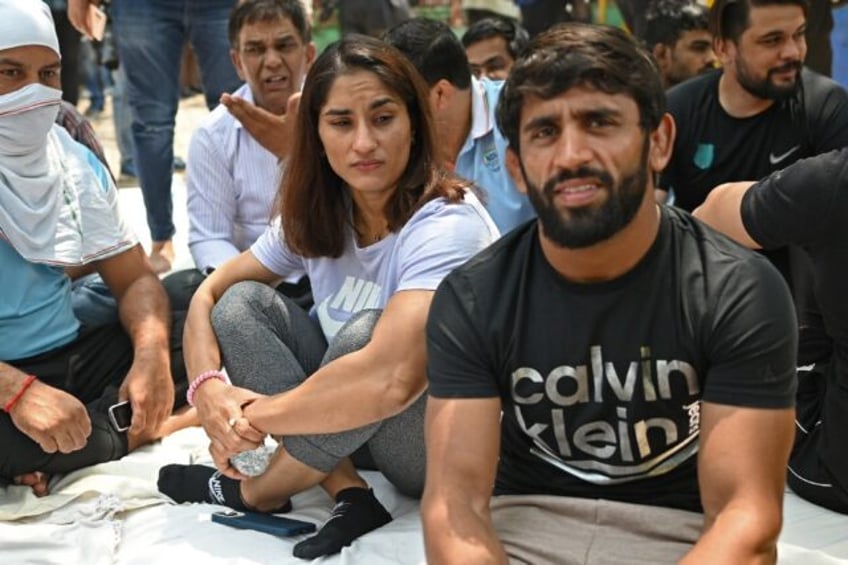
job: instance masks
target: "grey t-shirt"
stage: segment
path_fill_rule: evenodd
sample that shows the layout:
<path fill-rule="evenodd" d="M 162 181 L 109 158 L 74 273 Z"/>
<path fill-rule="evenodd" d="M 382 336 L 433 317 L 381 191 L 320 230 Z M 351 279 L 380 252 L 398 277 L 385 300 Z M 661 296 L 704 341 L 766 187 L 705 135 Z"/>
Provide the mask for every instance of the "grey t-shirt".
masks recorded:
<path fill-rule="evenodd" d="M 305 270 L 311 281 L 316 316 L 328 341 L 354 313 L 364 309 L 384 307 L 392 295 L 402 290 L 434 290 L 446 275 L 498 238 L 499 233 L 491 218 L 473 193 L 466 192 L 464 200 L 453 204 L 440 197 L 426 204 L 397 232 L 365 248 L 357 245 L 352 227 L 347 233 L 344 253 L 338 258 L 323 257 L 306 258 L 292 252 L 282 239 L 279 219 L 274 222 L 250 249 L 266 268 L 282 276 L 298 270 Z"/>

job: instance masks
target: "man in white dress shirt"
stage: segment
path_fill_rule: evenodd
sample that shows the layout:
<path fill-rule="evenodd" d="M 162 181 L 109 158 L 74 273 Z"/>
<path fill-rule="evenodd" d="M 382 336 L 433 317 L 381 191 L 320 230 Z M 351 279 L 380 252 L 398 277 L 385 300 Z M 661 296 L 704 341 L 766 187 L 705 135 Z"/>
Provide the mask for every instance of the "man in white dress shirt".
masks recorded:
<path fill-rule="evenodd" d="M 315 56 L 315 47 L 311 40 L 311 27 L 301 0 L 247 0 L 234 9 L 229 22 L 229 37 L 232 61 L 245 84 L 232 95 L 223 94 L 221 104 L 205 119 L 194 133 L 190 143 L 187 176 L 187 190 L 189 226 L 189 248 L 197 269 L 175 273 L 164 280 L 175 309 L 186 307 L 195 289 L 209 272 L 249 247 L 266 228 L 292 134 L 293 118 L 304 77 Z M 299 288 L 290 291 L 299 295 Z"/>

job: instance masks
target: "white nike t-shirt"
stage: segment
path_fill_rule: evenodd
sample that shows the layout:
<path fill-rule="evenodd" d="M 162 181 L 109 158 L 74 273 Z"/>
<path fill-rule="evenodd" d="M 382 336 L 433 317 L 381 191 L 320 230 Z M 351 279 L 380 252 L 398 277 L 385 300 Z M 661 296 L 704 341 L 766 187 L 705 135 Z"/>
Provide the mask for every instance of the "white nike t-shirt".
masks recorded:
<path fill-rule="evenodd" d="M 394 293 L 405 290 L 434 290 L 446 275 L 497 239 L 501 235 L 488 213 L 473 193 L 466 192 L 464 200 L 453 204 L 440 197 L 428 203 L 415 213 L 399 232 L 390 234 L 383 240 L 363 248 L 357 245 L 352 227 L 347 233 L 344 254 L 337 258 L 305 258 L 292 252 L 286 245 L 281 235 L 279 218 L 271 224 L 250 249 L 265 267 L 282 277 L 294 271 L 304 270 L 310 278 L 315 306 L 313 310 L 328 341 L 353 314 L 364 309 L 383 308 Z"/>

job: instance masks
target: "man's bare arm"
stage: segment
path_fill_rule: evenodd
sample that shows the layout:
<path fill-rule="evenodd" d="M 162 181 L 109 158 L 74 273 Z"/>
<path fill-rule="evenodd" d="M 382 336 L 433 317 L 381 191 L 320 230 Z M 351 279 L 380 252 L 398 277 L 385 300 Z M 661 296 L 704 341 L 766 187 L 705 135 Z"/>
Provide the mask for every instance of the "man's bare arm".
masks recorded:
<path fill-rule="evenodd" d="M 8 364 L 0 362 L 0 405 L 6 406 L 13 401 L 9 414 L 14 425 L 23 433 L 38 444 L 46 453 L 70 453 L 84 447 L 91 432 L 91 423 L 84 405 L 70 394 L 36 380 L 27 385 L 27 374 Z"/>
<path fill-rule="evenodd" d="M 758 564 L 775 563 L 777 555 L 776 546 L 782 523 L 782 508 L 786 469 L 794 435 L 794 409 L 757 409 L 702 403 L 698 475 L 705 520 L 702 536 L 682 563 L 743 563 Z"/>
<path fill-rule="evenodd" d="M 452 563 L 467 564 L 507 563 L 507 557 L 492 524 L 489 507 L 496 472 L 500 443 L 500 416 L 501 404 L 499 398 L 445 399 L 428 397 L 425 431 L 427 450 L 426 486 L 422 500 L 422 513 L 427 561 L 432 564 Z"/>
<path fill-rule="evenodd" d="M 97 263 L 97 269 L 118 302 L 120 319 L 133 344 L 134 355 L 133 364 L 121 388 L 120 396 L 131 401 L 133 409 L 132 435 L 153 436 L 159 427 L 172 412 L 174 388 L 170 370 L 169 336 L 170 332 L 170 309 L 168 299 L 159 279 L 154 273 L 141 247 L 137 245 L 131 249 Z"/>
<path fill-rule="evenodd" d="M 708 225 L 730 237 L 742 245 L 752 249 L 757 249 L 761 247 L 748 233 L 743 224 L 741 212 L 741 204 L 745 193 L 754 183 L 749 181 L 741 182 L 726 183 L 718 186 L 709 193 L 704 203 L 693 211 L 694 216 Z"/>

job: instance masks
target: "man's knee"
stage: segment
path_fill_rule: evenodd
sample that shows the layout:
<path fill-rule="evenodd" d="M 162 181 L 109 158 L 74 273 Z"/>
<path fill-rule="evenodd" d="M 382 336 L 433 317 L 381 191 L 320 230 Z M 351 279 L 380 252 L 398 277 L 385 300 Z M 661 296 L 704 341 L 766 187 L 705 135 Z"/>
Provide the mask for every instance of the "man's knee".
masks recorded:
<path fill-rule="evenodd" d="M 201 283 L 205 280 L 206 276 L 196 269 L 186 269 L 170 274 L 161 281 L 171 303 L 172 310 L 181 311 L 188 310 L 192 297 Z"/>
<path fill-rule="evenodd" d="M 36 471 L 50 474 L 65 473 L 96 464 L 119 459 L 128 453 L 128 446 L 126 434 L 115 430 L 111 427 L 105 414 L 90 411 L 92 432 L 83 448 L 70 453 L 45 453 L 37 443 L 17 429 L 6 414 L 0 415 L 0 444 L 3 448 L 0 452 L 0 480 L 7 482 L 18 476 Z"/>

